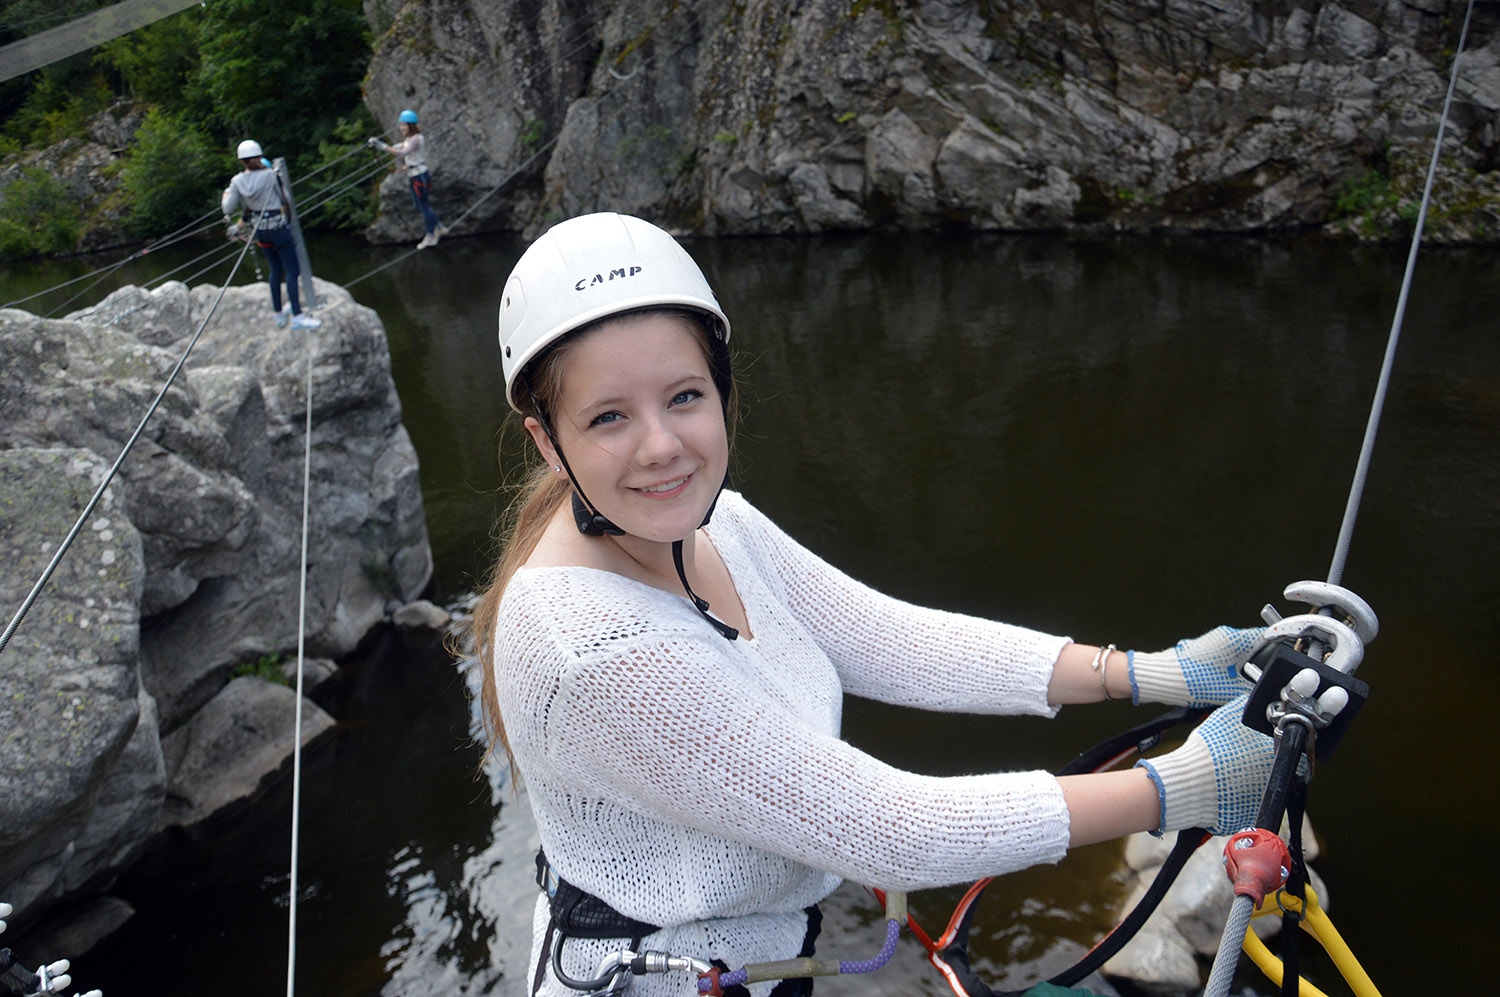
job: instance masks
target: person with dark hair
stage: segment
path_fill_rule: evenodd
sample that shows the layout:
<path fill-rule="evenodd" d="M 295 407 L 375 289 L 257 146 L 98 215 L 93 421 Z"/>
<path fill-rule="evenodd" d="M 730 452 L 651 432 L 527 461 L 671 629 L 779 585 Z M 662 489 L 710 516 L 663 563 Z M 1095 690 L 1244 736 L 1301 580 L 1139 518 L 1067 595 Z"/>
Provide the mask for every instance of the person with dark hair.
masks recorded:
<path fill-rule="evenodd" d="M 269 281 L 274 320 L 277 327 L 286 327 L 289 317 L 292 329 L 311 329 L 321 324 L 320 320 L 302 311 L 298 283 L 301 271 L 290 226 L 288 203 L 277 174 L 269 167 L 258 142 L 246 139 L 238 144 L 236 154 L 243 166 L 242 171 L 233 177 L 221 196 L 221 208 L 233 238 L 244 232 L 264 251 L 270 270 Z M 287 304 L 283 309 L 281 289 L 285 281 Z"/>
<path fill-rule="evenodd" d="M 439 238 L 449 232 L 449 227 L 442 223 L 430 204 L 430 172 L 426 161 L 425 140 L 421 132 L 417 113 L 411 109 L 400 111 L 398 123 L 403 141 L 393 146 L 376 137 L 368 138 L 368 145 L 401 158 L 406 173 L 413 203 L 422 217 L 426 233 L 417 248 L 427 248 L 437 244 Z"/>
<path fill-rule="evenodd" d="M 558 997 L 583 990 L 612 953 L 651 951 L 729 968 L 812 955 L 820 923 L 817 906 L 844 878 L 897 893 L 966 882 L 1058 860 L 1072 847 L 1132 833 L 1202 827 L 1228 834 L 1252 823 L 1274 756 L 1271 739 L 1238 723 L 1248 685 L 1235 670 L 1256 649 L 1264 630 L 1220 627 L 1159 653 L 1136 653 L 903 602 L 854 580 L 794 540 L 727 484 L 734 389 L 727 317 L 696 263 L 669 234 L 640 218 L 603 212 L 562 221 L 537 239 L 519 259 L 500 293 L 499 334 L 505 391 L 537 458 L 470 626 L 482 676 L 480 696 L 492 750 L 505 753 L 525 785 L 542 844 L 528 992 Z M 893 768 L 839 738 L 845 694 L 931 711 L 1054 716 L 1061 706 L 1112 699 L 1219 708 L 1178 748 L 1132 769 L 1060 778 L 1039 770 L 934 778 Z M 629 976 L 629 993 L 650 997 L 696 994 L 698 982 L 681 972 Z M 792 997 L 812 992 L 810 978 L 726 989 L 743 997 Z"/>

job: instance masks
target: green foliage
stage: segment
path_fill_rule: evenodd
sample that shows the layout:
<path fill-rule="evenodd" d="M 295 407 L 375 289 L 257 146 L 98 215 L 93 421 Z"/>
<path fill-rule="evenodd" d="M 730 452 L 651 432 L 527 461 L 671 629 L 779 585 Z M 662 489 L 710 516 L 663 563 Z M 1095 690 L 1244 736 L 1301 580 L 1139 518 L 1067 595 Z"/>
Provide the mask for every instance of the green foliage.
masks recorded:
<path fill-rule="evenodd" d="M 271 652 L 261 656 L 253 662 L 240 663 L 233 668 L 232 677 L 248 676 L 285 686 L 290 684 L 282 666 L 282 657 L 280 653 Z"/>
<path fill-rule="evenodd" d="M 20 176 L 4 188 L 0 201 L 0 257 L 15 258 L 41 253 L 72 252 L 76 247 L 82 224 L 81 211 L 61 182 L 41 167 L 29 167 Z"/>
<path fill-rule="evenodd" d="M 224 182 L 232 175 L 234 164 L 204 130 L 181 115 L 154 108 L 149 111 L 124 159 L 120 184 L 130 206 L 129 227 L 139 236 L 160 236 L 212 210 Z"/>
<path fill-rule="evenodd" d="M 94 64 L 117 73 L 124 92 L 136 99 L 180 109 L 185 100 L 191 99 L 199 67 L 198 32 L 203 16 L 200 8 L 193 7 L 105 43 L 97 51 Z"/>
<path fill-rule="evenodd" d="M 520 140 L 523 145 L 529 147 L 534 146 L 540 143 L 545 132 L 546 124 L 544 120 L 532 119 L 527 121 L 525 127 L 520 136 Z"/>
<path fill-rule="evenodd" d="M 84 135 L 89 117 L 111 104 L 112 95 L 103 77 L 96 72 L 87 72 L 65 79 L 43 74 L 16 113 L 5 123 L 4 134 L 25 148 L 40 148 L 68 138 Z"/>
<path fill-rule="evenodd" d="M 229 142 L 255 137 L 273 158 L 283 154 L 293 159 L 299 150 L 310 150 L 333 133 L 341 117 L 360 102 L 360 83 L 370 56 L 370 43 L 359 0 L 218 0 L 206 8 L 197 34 L 201 60 L 198 81 L 211 105 L 214 123 Z"/>
<path fill-rule="evenodd" d="M 1389 182 L 1383 173 L 1375 169 L 1370 169 L 1365 173 L 1344 183 L 1336 194 L 1332 215 L 1334 219 L 1363 215 L 1386 206 L 1390 197 Z"/>
<path fill-rule="evenodd" d="M 299 219 L 305 226 L 352 230 L 362 229 L 373 221 L 378 209 L 378 178 L 360 183 L 351 182 L 371 165 L 365 142 L 366 136 L 378 133 L 380 129 L 365 107 L 361 104 L 353 113 L 339 120 L 330 139 L 318 144 L 316 159 L 303 174 L 301 165 L 293 179 L 320 171 L 314 181 L 318 189 L 343 189 L 341 193 L 320 204 L 298 205 Z"/>

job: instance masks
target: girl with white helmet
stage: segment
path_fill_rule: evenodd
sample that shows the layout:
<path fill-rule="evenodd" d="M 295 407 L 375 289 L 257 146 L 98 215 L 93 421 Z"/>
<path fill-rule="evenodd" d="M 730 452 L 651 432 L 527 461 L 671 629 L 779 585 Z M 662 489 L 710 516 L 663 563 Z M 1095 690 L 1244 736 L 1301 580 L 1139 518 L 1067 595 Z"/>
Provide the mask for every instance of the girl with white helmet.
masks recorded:
<path fill-rule="evenodd" d="M 269 280 L 274 320 L 277 327 L 284 327 L 288 321 L 288 311 L 283 310 L 281 287 L 284 280 L 292 329 L 308 329 L 321 325 L 320 320 L 302 311 L 299 291 L 300 267 L 289 223 L 288 204 L 278 176 L 268 165 L 258 141 L 246 140 L 239 143 L 235 153 L 244 169 L 234 176 L 221 196 L 221 209 L 226 221 L 231 224 L 231 234 L 237 236 L 248 219 L 250 227 L 249 233 L 265 254 L 270 270 Z M 242 212 L 248 217 L 244 220 L 237 218 Z"/>
<path fill-rule="evenodd" d="M 1135 832 L 1200 826 L 1230 833 L 1252 823 L 1273 755 L 1270 739 L 1238 725 L 1243 687 L 1233 668 L 1250 653 L 1260 633 L 1222 627 L 1161 653 L 1139 654 L 1077 644 L 1065 637 L 904 603 L 863 586 L 801 546 L 726 484 L 733 393 L 728 320 L 696 264 L 666 232 L 638 218 L 603 212 L 561 222 L 529 246 L 503 287 L 498 326 L 507 401 L 522 417 L 538 458 L 474 623 L 487 728 L 523 778 L 542 842 L 528 993 L 576 995 L 604 956 L 621 949 L 663 951 L 736 967 L 811 954 L 818 930 L 817 904 L 844 879 L 897 892 L 943 886 L 1059 860 L 1069 847 Z M 838 735 L 844 694 L 930 710 L 1051 716 L 1063 705 L 1119 698 L 1183 705 L 1222 705 L 1183 747 L 1131 770 L 1060 778 L 1039 771 L 938 778 L 900 771 L 848 745 Z M 696 979 L 680 973 L 629 977 L 631 994 L 697 994 Z M 755 997 L 809 994 L 810 979 L 751 984 Z"/>
<path fill-rule="evenodd" d="M 430 174 L 425 157 L 425 139 L 421 132 L 417 112 L 408 109 L 400 112 L 398 122 L 403 141 L 393 146 L 374 136 L 366 140 L 369 146 L 397 156 L 403 162 L 413 203 L 424 219 L 425 236 L 418 244 L 418 248 L 427 248 L 436 244 L 441 236 L 449 232 L 430 205 Z"/>

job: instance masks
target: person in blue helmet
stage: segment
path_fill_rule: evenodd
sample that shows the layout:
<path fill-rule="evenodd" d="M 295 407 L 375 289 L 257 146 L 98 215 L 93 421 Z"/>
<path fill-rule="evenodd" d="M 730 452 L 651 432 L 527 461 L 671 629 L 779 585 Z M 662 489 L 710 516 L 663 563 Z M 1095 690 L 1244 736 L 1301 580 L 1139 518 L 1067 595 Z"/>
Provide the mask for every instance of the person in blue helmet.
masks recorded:
<path fill-rule="evenodd" d="M 299 292 L 300 267 L 289 223 L 288 205 L 278 177 L 269 165 L 258 142 L 246 139 L 238 144 L 236 155 L 243 165 L 242 171 L 234 176 L 221 195 L 221 208 L 231 235 L 236 237 L 248 227 L 248 234 L 264 252 L 270 269 L 269 282 L 276 327 L 285 327 L 289 319 L 293 329 L 310 329 L 321 324 L 320 320 L 302 311 Z M 285 282 L 287 303 L 284 310 L 282 300 L 282 283 Z"/>
<path fill-rule="evenodd" d="M 425 233 L 417 248 L 427 248 L 437 244 L 440 237 L 448 233 L 449 229 L 440 219 L 430 205 L 430 175 L 425 156 L 425 141 L 420 129 L 418 116 L 415 111 L 408 109 L 400 112 L 398 125 L 403 138 L 399 144 L 391 145 L 374 136 L 367 140 L 370 146 L 402 158 L 413 202 L 423 218 Z"/>

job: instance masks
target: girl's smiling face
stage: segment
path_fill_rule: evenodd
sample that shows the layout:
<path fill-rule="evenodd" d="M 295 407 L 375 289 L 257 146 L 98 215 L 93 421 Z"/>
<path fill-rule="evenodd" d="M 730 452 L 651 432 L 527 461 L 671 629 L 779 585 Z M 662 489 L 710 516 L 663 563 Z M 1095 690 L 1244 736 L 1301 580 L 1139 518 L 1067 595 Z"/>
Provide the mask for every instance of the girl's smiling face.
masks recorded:
<path fill-rule="evenodd" d="M 549 413 L 557 441 L 582 492 L 597 511 L 630 535 L 657 543 L 685 539 L 697 529 L 717 495 L 727 470 L 728 446 L 723 406 L 711 374 L 704 344 L 690 317 L 670 312 L 647 312 L 608 320 L 569 345 L 561 367 L 561 389 Z M 551 442 L 535 419 L 527 419 L 526 427 L 549 464 L 560 464 Z"/>

